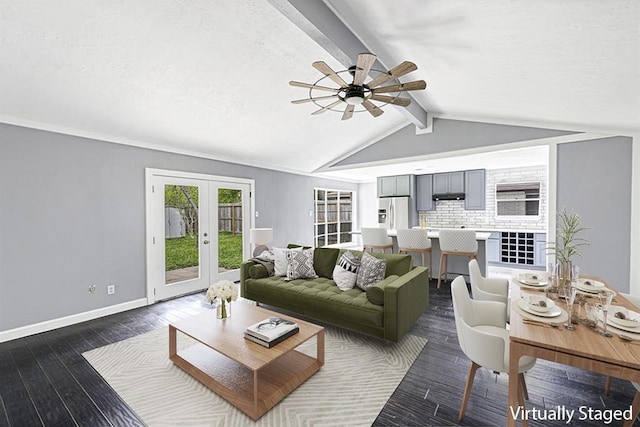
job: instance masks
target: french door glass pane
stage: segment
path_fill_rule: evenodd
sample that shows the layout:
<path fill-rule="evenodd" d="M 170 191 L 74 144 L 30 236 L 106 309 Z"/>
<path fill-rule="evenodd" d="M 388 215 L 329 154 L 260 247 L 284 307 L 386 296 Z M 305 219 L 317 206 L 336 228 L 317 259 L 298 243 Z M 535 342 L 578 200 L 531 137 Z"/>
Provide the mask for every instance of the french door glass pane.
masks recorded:
<path fill-rule="evenodd" d="M 242 205 L 242 190 L 237 189 L 219 188 L 218 191 L 218 272 L 223 272 L 240 268 L 243 256 L 243 241 L 242 232 L 243 228 Z"/>
<path fill-rule="evenodd" d="M 165 185 L 164 194 L 165 203 L 164 210 L 165 238 L 165 283 L 170 284 L 198 278 L 200 277 L 199 252 L 198 238 L 199 234 L 199 191 L 198 186 Z"/>

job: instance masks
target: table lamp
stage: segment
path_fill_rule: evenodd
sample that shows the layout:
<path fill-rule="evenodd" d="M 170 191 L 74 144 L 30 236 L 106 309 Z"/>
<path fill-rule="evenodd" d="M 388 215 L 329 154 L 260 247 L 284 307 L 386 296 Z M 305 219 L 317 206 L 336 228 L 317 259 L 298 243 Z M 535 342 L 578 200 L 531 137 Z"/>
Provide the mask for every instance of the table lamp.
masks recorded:
<path fill-rule="evenodd" d="M 254 228 L 250 230 L 250 243 L 254 244 L 253 258 L 257 256 L 265 250 L 268 250 L 267 244 L 271 242 L 273 237 L 273 228 Z"/>

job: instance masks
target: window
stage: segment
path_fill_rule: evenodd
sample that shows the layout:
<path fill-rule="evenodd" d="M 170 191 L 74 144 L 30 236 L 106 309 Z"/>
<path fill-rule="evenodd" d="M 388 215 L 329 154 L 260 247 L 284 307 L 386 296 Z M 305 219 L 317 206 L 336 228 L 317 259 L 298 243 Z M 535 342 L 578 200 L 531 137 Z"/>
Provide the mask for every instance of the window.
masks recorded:
<path fill-rule="evenodd" d="M 496 212 L 497 216 L 538 216 L 540 205 L 540 182 L 529 182 L 525 183 L 496 184 Z"/>
<path fill-rule="evenodd" d="M 351 236 L 353 216 L 353 192 L 348 191 L 332 190 L 317 188 L 314 191 L 314 198 L 315 212 L 314 231 L 315 247 L 352 242 L 352 234 Z"/>

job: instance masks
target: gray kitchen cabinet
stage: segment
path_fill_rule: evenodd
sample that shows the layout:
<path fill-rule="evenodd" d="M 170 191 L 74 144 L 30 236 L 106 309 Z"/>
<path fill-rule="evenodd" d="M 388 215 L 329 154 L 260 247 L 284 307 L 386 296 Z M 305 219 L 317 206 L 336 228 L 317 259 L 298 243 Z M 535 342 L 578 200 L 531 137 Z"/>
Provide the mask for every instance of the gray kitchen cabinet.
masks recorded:
<path fill-rule="evenodd" d="M 432 199 L 433 178 L 433 174 L 427 174 L 425 175 L 420 175 L 416 176 L 416 206 L 418 211 L 431 211 L 435 209 L 435 205 Z"/>
<path fill-rule="evenodd" d="M 535 258 L 535 266 L 542 267 L 546 267 L 547 244 L 546 239 L 546 233 L 535 233 L 535 251 L 536 249 Z"/>
<path fill-rule="evenodd" d="M 465 194 L 465 210 L 485 210 L 485 169 L 479 169 L 477 170 L 469 170 L 464 172 L 465 184 L 464 182 Z"/>
<path fill-rule="evenodd" d="M 378 197 L 387 197 L 408 196 L 412 196 L 412 181 L 413 175 L 401 175 L 397 176 L 377 177 L 377 191 Z"/>
<path fill-rule="evenodd" d="M 486 254 L 487 262 L 493 262 L 497 263 L 501 261 L 500 258 L 501 249 L 500 244 L 500 232 L 492 232 L 487 240 L 486 245 Z"/>
<path fill-rule="evenodd" d="M 464 171 L 457 171 L 459 172 L 438 173 L 433 175 L 433 194 L 458 193 L 464 193 L 465 189 L 464 184 L 465 184 Z"/>

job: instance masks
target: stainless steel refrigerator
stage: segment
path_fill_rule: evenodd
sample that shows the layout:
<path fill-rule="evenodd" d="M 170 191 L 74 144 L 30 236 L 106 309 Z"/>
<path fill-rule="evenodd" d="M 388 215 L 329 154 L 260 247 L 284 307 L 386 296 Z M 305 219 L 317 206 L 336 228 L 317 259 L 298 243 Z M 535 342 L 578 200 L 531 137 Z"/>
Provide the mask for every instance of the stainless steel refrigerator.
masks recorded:
<path fill-rule="evenodd" d="M 387 198 L 378 198 L 378 223 L 379 227 L 383 227 L 391 230 L 404 229 L 409 228 L 409 197 L 387 197 Z"/>

